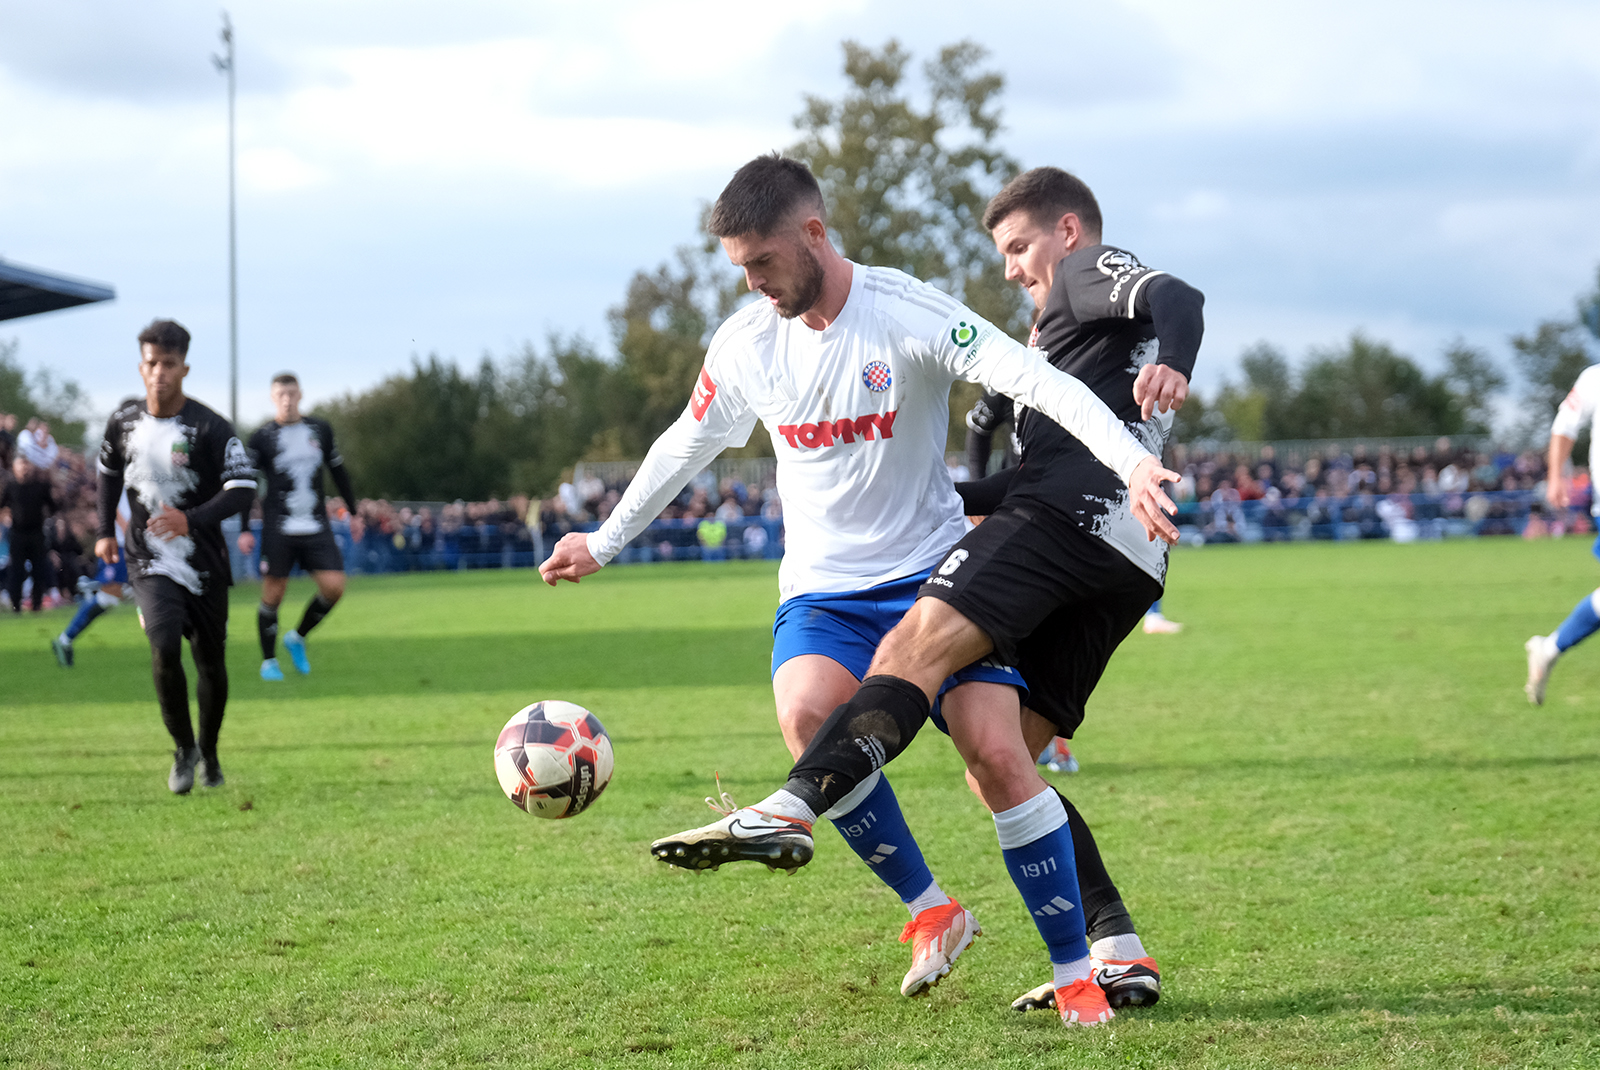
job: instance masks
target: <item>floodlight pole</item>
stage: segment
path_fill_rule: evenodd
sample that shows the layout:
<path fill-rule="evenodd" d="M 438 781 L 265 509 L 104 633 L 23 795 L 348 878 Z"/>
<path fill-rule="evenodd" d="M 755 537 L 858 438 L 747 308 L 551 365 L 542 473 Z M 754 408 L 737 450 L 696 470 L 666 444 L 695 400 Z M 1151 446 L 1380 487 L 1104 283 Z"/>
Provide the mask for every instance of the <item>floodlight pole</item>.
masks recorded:
<path fill-rule="evenodd" d="M 226 47 L 226 55 L 211 57 L 219 72 L 225 72 L 228 80 L 228 224 L 229 258 L 230 394 L 230 420 L 237 429 L 238 369 L 237 295 L 236 217 L 235 192 L 235 74 L 233 33 L 229 14 L 225 10 L 222 14 L 223 25 L 219 35 Z"/>

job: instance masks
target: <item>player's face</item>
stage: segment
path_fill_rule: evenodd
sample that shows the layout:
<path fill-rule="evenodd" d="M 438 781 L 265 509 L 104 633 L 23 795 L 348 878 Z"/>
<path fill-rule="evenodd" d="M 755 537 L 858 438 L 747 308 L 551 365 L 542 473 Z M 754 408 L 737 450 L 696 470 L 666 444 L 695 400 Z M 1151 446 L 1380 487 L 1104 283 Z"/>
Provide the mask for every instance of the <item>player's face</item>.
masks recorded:
<path fill-rule="evenodd" d="M 1043 309 L 1049 296 L 1056 265 L 1070 250 L 1068 228 L 1058 225 L 1052 229 L 1041 225 L 1026 212 L 1017 211 L 1006 216 L 993 228 L 992 236 L 1005 264 L 1005 279 L 1017 282 L 1027 290 L 1037 309 Z M 1066 217 L 1076 222 L 1076 215 Z"/>
<path fill-rule="evenodd" d="M 808 231 L 802 226 L 783 229 L 766 238 L 751 234 L 721 239 L 725 251 L 733 265 L 743 269 L 748 289 L 763 294 L 782 318 L 795 318 L 810 310 L 821 299 L 825 278 L 824 269 L 807 242 Z"/>
<path fill-rule="evenodd" d="M 173 415 L 167 411 L 182 398 L 182 384 L 188 370 L 183 355 L 144 342 L 141 346 L 140 374 L 146 388 L 147 400 L 153 411 L 160 410 L 167 415 Z"/>
<path fill-rule="evenodd" d="M 276 422 L 280 424 L 290 424 L 300 421 L 300 411 L 301 391 L 298 385 L 293 383 L 276 383 L 271 388 L 271 399 L 274 407 Z"/>

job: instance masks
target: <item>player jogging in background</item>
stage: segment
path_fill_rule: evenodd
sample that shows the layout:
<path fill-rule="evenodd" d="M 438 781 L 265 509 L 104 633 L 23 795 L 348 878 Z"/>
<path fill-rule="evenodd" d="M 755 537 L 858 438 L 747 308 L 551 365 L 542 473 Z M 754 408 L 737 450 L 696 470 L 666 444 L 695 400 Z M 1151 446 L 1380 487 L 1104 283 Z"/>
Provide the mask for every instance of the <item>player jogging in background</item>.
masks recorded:
<path fill-rule="evenodd" d="M 1119 934 L 1087 947 L 1082 903 L 1062 894 L 1056 875 L 1074 862 L 1068 816 L 1057 793 L 1040 778 L 1033 761 L 1051 735 L 1071 736 L 1112 653 L 1162 591 L 1168 544 L 1178 533 L 1165 517 L 1154 527 L 1075 429 L 1026 410 L 1017 417 L 1022 463 L 979 481 L 964 497 L 968 512 L 988 517 L 957 544 L 919 590 L 916 604 L 881 644 L 861 688 L 820 727 L 781 791 L 721 822 L 657 841 L 656 852 L 709 842 L 733 858 L 759 857 L 764 838 L 809 854 L 808 824 L 903 751 L 928 717 L 932 699 L 950 669 L 989 655 L 1019 666 L 1030 687 L 1024 721 L 992 714 L 957 742 L 993 816 L 1005 861 L 1051 952 L 1057 1008 L 1064 1017 L 1090 976 L 1111 981 L 1156 971 L 1136 936 Z M 1102 242 L 1100 210 L 1091 191 L 1073 176 L 1052 167 L 1020 174 L 992 200 L 983 218 L 1006 262 L 1007 277 L 1022 283 L 1040 310 L 1033 338 L 1053 364 L 1081 378 L 1156 455 L 1163 448 L 1164 420 L 1184 399 L 1201 338 L 1203 297 L 1195 289 Z M 1000 389 L 1031 410 L 1030 399 Z M 1162 494 L 1161 509 L 1177 510 Z"/>
<path fill-rule="evenodd" d="M 787 547 L 779 577 L 781 602 L 774 628 L 773 683 L 780 724 L 791 753 L 801 752 L 831 708 L 854 692 L 880 638 L 904 611 L 929 568 L 969 527 L 943 460 L 950 386 L 958 377 L 1018 396 L 1072 427 L 1138 489 L 1135 497 L 1147 514 L 1156 511 L 1161 466 L 1089 391 L 986 323 L 949 296 L 898 271 L 851 264 L 828 241 L 824 206 L 815 180 L 803 164 L 775 156 L 757 158 L 737 173 L 714 207 L 709 226 L 752 289 L 767 298 L 735 313 L 716 333 L 686 413 L 658 439 L 620 503 L 597 533 L 566 535 L 541 569 L 546 581 L 577 580 L 609 562 L 725 446 L 742 444 L 759 418 L 772 433 L 787 527 Z M 914 938 L 913 965 L 901 987 L 908 996 L 940 978 L 978 930 L 974 919 L 939 888 L 917 847 L 885 777 L 866 777 L 824 810 L 853 849 L 900 897 L 914 917 L 902 939 Z M 956 666 L 943 685 L 943 715 L 954 733 L 973 707 L 994 706 L 1020 718 L 1015 673 L 998 663 Z M 695 853 L 692 858 L 664 859 L 693 868 L 712 868 L 720 859 Z M 787 868 L 805 862 L 780 851 L 763 858 Z M 1098 989 L 1085 1007 L 1109 1014 Z"/>
<path fill-rule="evenodd" d="M 260 673 L 263 680 L 280 681 L 284 678 L 276 658 L 278 611 L 295 564 L 313 575 L 318 587 L 295 629 L 284 635 L 283 642 L 300 674 L 311 672 L 304 638 L 325 618 L 344 593 L 345 577 L 343 557 L 330 528 L 323 496 L 322 471 L 326 466 L 348 508 L 355 502 L 347 470 L 335 446 L 332 428 L 325 420 L 300 414 L 301 388 L 295 375 L 286 372 L 273 378 L 270 391 L 275 417 L 250 436 L 249 451 L 265 483 L 261 544 L 262 592 L 256 620 L 263 658 Z M 241 514 L 242 529 L 237 541 L 240 551 L 248 555 L 256 548 L 247 510 Z"/>
<path fill-rule="evenodd" d="M 1546 498 L 1554 508 L 1565 509 L 1570 505 L 1571 481 L 1565 473 L 1575 442 L 1586 422 L 1591 430 L 1591 442 L 1600 442 L 1600 365 L 1585 368 L 1559 407 L 1552 425 L 1547 462 Z M 1524 690 L 1529 701 L 1537 706 L 1543 704 L 1551 671 L 1562 654 L 1600 629 L 1600 588 L 1581 599 L 1553 634 L 1528 638 L 1525 644 L 1528 670 Z M 1596 496 L 1591 512 L 1600 517 L 1600 496 Z M 1592 551 L 1600 558 L 1600 536 Z M 1591 445 L 1591 469 L 1596 446 Z"/>
<path fill-rule="evenodd" d="M 68 627 L 50 643 L 58 662 L 64 668 L 73 667 L 75 660 L 74 642 L 97 618 L 132 597 L 128 579 L 125 550 L 126 536 L 130 516 L 126 488 L 118 500 L 115 516 L 115 537 L 119 553 L 116 561 L 100 561 L 93 581 L 85 577 L 79 580 L 80 596 L 78 609 Z"/>
<path fill-rule="evenodd" d="M 221 521 L 248 506 L 257 477 L 229 421 L 182 392 L 190 333 L 174 320 L 156 320 L 140 333 L 140 373 L 147 391 L 144 399 L 128 399 L 110 416 L 100 452 L 98 499 L 100 533 L 95 556 L 111 564 L 123 559 L 115 535 L 116 506 L 126 486 L 130 516 L 125 549 L 128 574 L 152 653 L 152 672 L 163 721 L 177 748 L 167 784 L 173 793 L 186 794 L 193 788 L 197 763 L 203 762 L 202 783 L 209 788 L 225 783 L 218 757 L 218 741 L 228 695 L 225 649 L 231 569 Z M 198 676 L 198 736 L 190 720 L 187 681 L 181 658 L 181 642 L 187 636 Z"/>

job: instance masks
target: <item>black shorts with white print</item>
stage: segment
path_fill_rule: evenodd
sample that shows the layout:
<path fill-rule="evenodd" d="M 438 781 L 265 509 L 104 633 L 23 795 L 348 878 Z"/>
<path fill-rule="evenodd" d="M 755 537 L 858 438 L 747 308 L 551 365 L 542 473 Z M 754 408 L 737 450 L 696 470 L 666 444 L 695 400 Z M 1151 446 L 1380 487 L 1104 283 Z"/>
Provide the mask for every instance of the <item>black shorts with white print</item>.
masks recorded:
<path fill-rule="evenodd" d="M 1007 502 L 964 537 L 922 585 L 917 596 L 941 599 L 989 635 L 999 661 L 1015 665 L 1029 684 L 1028 706 L 1056 724 L 1063 736 L 1070 737 L 1083 719 L 1085 704 L 1115 650 L 1162 592 L 1160 584 L 1116 549 L 1065 517 L 1032 503 Z"/>

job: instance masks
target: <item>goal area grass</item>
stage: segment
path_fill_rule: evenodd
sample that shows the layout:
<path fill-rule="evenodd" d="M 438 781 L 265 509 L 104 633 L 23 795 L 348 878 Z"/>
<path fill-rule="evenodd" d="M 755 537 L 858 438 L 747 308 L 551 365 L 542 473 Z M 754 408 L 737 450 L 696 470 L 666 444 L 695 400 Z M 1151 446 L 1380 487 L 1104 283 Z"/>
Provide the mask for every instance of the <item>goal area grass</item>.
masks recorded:
<path fill-rule="evenodd" d="M 1083 771 L 1049 777 L 1082 809 L 1164 979 L 1162 1002 L 1095 1029 L 1064 1029 L 1052 1013 L 1015 1014 L 1009 1001 L 1051 976 L 1042 944 L 1003 868 L 990 817 L 967 790 L 951 743 L 929 725 L 889 773 L 936 877 L 977 915 L 985 933 L 928 997 L 901 998 L 903 906 L 821 821 L 815 861 L 790 878 L 747 863 L 697 875 L 652 860 L 651 839 L 709 821 L 715 773 L 738 802 L 753 802 L 781 783 L 790 762 L 773 717 L 768 668 L 776 566 L 744 563 L 618 567 L 552 591 L 530 571 L 353 577 L 346 598 L 309 640 L 312 675 L 261 682 L 252 586 L 234 589 L 224 787 L 175 798 L 165 788 L 171 749 L 155 706 L 147 649 L 130 606 L 102 618 L 78 641 L 76 668 L 59 669 L 47 646 L 72 611 L 0 619 L 0 1067 L 1262 1067 L 1600 1067 L 1600 638 L 1558 664 L 1545 707 L 1525 703 L 1523 639 L 1552 629 L 1600 576 L 1585 541 L 1483 541 L 1220 547 L 1174 552 L 1166 614 L 1188 626 L 1180 636 L 1131 635 L 1116 655 L 1073 745 Z M 523 704 L 557 697 L 591 708 L 615 740 L 616 776 L 592 809 L 569 821 L 533 820 L 502 796 L 490 760 L 498 728 Z M 291 627 L 312 588 L 294 581 L 280 618 Z"/>

